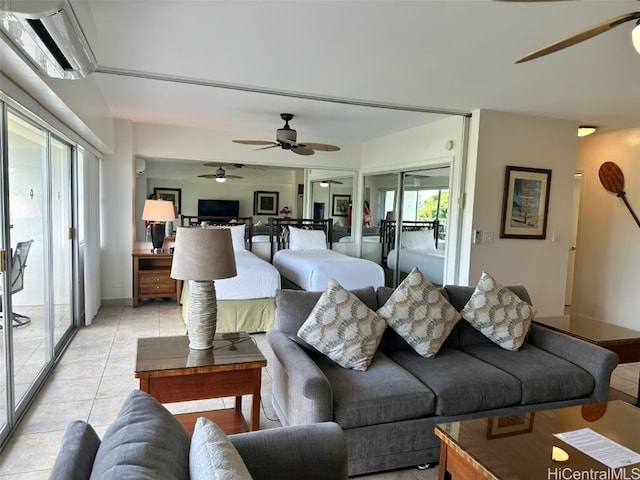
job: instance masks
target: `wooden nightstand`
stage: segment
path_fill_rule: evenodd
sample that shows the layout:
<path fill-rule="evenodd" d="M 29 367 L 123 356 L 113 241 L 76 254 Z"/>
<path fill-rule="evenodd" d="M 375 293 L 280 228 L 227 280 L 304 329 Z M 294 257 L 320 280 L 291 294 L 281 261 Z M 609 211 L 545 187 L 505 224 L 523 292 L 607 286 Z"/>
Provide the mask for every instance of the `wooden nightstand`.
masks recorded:
<path fill-rule="evenodd" d="M 166 298 L 175 297 L 179 302 L 179 293 L 178 282 L 170 276 L 173 255 L 168 253 L 155 254 L 146 252 L 132 252 L 133 266 L 133 306 L 137 307 L 141 298 Z"/>

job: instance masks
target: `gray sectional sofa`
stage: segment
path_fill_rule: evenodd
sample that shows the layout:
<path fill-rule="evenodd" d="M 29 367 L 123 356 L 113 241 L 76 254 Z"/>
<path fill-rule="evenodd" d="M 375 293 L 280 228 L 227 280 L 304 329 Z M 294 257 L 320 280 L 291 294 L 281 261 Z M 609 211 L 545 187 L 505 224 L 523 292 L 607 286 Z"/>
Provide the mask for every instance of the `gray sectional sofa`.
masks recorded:
<path fill-rule="evenodd" d="M 295 334 L 311 312 L 323 292 L 281 290 L 277 292 L 275 328 L 267 333 L 267 339 L 273 351 L 273 406 L 283 425 L 297 425 L 336 421 L 344 430 L 348 447 L 349 476 L 437 462 L 439 458 L 439 442 L 433 432 L 435 424 L 465 419 L 516 414 L 532 411 L 607 400 L 611 373 L 617 364 L 617 356 L 608 350 L 533 324 L 520 351 L 507 351 L 493 343 L 464 320 L 460 320 L 435 358 L 422 358 L 390 328 L 386 330 L 371 365 L 366 372 L 343 368 L 309 346 Z M 391 289 L 382 287 L 376 292 L 372 287 L 353 291 L 372 311 L 384 304 L 392 293 Z M 440 291 L 459 312 L 474 292 L 474 287 L 446 286 Z M 530 299 L 524 286 L 507 287 L 530 304 Z"/>

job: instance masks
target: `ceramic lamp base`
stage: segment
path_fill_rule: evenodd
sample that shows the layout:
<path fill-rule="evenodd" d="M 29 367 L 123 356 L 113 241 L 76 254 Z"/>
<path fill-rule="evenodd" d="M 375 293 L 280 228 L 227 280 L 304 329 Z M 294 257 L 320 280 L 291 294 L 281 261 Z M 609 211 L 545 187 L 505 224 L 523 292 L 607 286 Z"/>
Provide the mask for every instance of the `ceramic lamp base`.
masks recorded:
<path fill-rule="evenodd" d="M 217 324 L 217 304 L 214 281 L 199 281 L 189 280 L 189 293 L 190 295 L 187 312 L 187 323 L 189 342 L 189 348 L 195 350 L 204 350 L 212 348 Z"/>

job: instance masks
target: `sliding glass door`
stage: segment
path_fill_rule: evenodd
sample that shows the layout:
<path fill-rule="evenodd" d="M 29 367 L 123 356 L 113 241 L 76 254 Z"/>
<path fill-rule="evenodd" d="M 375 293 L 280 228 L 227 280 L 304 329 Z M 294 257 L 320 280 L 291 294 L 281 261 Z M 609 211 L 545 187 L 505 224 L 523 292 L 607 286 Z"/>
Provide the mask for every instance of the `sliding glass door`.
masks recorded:
<path fill-rule="evenodd" d="M 0 250 L 3 256 L 0 271 L 2 303 L 0 367 L 0 444 L 5 439 L 17 420 L 24 412 L 53 365 L 56 352 L 71 335 L 75 317 L 73 297 L 75 281 L 73 273 L 73 183 L 72 168 L 74 157 L 74 147 L 29 116 L 0 102 L 1 116 L 0 144 L 1 148 L 0 176 L 2 213 Z"/>

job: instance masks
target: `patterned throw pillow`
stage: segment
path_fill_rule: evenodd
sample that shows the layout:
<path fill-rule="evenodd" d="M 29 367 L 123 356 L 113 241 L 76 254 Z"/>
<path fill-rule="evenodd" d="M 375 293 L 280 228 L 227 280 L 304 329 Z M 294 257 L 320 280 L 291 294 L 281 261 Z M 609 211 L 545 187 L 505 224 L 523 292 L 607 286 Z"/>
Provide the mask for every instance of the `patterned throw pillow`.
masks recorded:
<path fill-rule="evenodd" d="M 190 480 L 251 480 L 251 476 L 239 453 L 223 431 L 219 426 L 206 418 L 200 417 L 196 422 L 191 442 L 189 457 Z"/>
<path fill-rule="evenodd" d="M 387 301 L 377 312 L 419 355 L 428 358 L 435 356 L 456 324 L 461 318 L 460 314 L 444 297 L 439 290 L 415 267 L 394 291 Z"/>
<path fill-rule="evenodd" d="M 461 312 L 463 318 L 479 331 L 495 343 L 506 350 L 517 351 L 523 343 L 528 332 L 532 320 L 537 310 L 518 297 L 515 293 L 498 283 L 490 274 L 484 272 L 473 294 Z"/>
<path fill-rule="evenodd" d="M 345 289 L 335 280 L 331 278 L 326 289 L 321 296 L 307 319 L 298 330 L 297 335 L 302 339 L 343 367 L 362 371 L 366 371 L 372 360 L 385 329 L 387 325 L 384 319 L 370 309 L 352 293 Z"/>

